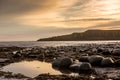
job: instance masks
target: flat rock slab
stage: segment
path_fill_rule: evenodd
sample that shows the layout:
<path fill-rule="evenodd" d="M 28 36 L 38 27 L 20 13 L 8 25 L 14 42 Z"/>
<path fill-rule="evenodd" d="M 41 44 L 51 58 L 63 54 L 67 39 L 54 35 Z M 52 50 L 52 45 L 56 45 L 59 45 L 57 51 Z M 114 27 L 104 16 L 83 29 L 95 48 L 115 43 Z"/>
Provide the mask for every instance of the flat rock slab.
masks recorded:
<path fill-rule="evenodd" d="M 8 61 L 9 61 L 9 59 L 1 58 L 0 59 L 0 63 L 4 63 Z"/>
<path fill-rule="evenodd" d="M 120 68 L 95 68 L 96 73 L 100 75 L 105 75 L 109 78 L 115 79 L 120 78 Z"/>

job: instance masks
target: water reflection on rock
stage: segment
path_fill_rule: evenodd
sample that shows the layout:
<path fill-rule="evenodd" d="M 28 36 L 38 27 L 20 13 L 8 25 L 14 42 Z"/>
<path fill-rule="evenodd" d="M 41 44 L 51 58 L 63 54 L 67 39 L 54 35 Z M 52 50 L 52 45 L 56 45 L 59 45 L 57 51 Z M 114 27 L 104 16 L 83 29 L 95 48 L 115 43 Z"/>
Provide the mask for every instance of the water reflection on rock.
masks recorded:
<path fill-rule="evenodd" d="M 59 71 L 64 74 L 71 74 L 72 73 L 69 69 L 65 68 L 61 68 L 55 67 L 52 66 L 52 68 L 58 71 Z"/>

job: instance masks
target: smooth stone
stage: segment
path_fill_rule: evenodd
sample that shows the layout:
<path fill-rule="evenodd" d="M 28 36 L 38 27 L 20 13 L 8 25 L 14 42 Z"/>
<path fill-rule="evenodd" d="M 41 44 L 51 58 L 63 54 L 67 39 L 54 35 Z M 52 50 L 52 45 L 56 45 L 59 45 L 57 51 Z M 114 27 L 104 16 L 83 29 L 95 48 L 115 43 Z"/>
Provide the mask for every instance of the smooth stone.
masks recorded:
<path fill-rule="evenodd" d="M 88 58 L 90 57 L 88 56 L 80 56 L 79 59 L 80 62 L 89 62 Z"/>
<path fill-rule="evenodd" d="M 52 67 L 59 67 L 61 62 L 61 59 L 63 58 L 59 58 L 55 59 L 52 63 Z"/>
<path fill-rule="evenodd" d="M 90 56 L 89 59 L 88 59 L 90 64 L 94 66 L 100 66 L 101 62 L 104 58 L 104 57 L 97 55 L 92 55 L 94 56 Z"/>
<path fill-rule="evenodd" d="M 73 63 L 73 60 L 71 58 L 67 57 L 59 57 L 61 58 L 57 58 L 54 62 L 53 60 L 52 65 L 54 67 L 67 68 Z"/>
<path fill-rule="evenodd" d="M 102 48 L 98 48 L 97 51 L 99 53 L 103 52 L 104 49 Z"/>
<path fill-rule="evenodd" d="M 87 62 L 84 62 L 80 65 L 79 72 L 80 73 L 90 74 L 92 72 L 92 68 L 91 64 Z"/>
<path fill-rule="evenodd" d="M 92 68 L 91 64 L 87 62 L 77 62 L 79 63 L 72 64 L 69 68 L 70 70 L 75 72 L 82 73 L 87 73 L 91 72 Z"/>
<path fill-rule="evenodd" d="M 83 62 L 77 62 L 77 63 L 70 65 L 69 69 L 72 71 L 78 72 L 80 67 L 82 63 Z"/>
<path fill-rule="evenodd" d="M 115 61 L 115 65 L 118 67 L 120 67 L 120 59 Z"/>
<path fill-rule="evenodd" d="M 114 65 L 114 60 L 113 62 L 112 58 L 108 57 L 106 58 L 105 58 L 101 61 L 101 65 L 104 67 L 110 67 Z"/>
<path fill-rule="evenodd" d="M 113 50 L 107 49 L 103 49 L 103 50 L 102 54 L 105 55 L 111 55 L 111 51 Z"/>
<path fill-rule="evenodd" d="M 116 55 L 119 56 L 120 54 L 120 49 L 115 49 L 112 51 L 112 55 Z"/>

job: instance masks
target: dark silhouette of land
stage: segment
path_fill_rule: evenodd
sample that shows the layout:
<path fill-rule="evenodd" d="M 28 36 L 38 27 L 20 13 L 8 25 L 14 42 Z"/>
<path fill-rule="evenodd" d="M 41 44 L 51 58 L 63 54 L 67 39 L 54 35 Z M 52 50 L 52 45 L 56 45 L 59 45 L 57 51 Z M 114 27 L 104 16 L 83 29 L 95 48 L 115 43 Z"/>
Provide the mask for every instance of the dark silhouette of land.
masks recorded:
<path fill-rule="evenodd" d="M 84 41 L 93 40 L 120 40 L 120 30 L 87 30 L 87 31 L 80 33 L 73 33 L 69 35 L 56 36 L 54 37 L 40 39 L 37 41 L 81 41 L 86 40 Z"/>

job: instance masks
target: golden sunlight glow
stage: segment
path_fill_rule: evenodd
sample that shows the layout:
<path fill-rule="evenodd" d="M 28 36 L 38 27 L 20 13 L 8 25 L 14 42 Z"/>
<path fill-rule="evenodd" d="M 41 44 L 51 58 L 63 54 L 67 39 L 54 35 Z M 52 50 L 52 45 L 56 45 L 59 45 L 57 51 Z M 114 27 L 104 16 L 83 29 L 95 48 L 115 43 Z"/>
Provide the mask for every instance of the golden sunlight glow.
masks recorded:
<path fill-rule="evenodd" d="M 36 11 L 27 15 L 23 15 L 19 17 L 18 16 L 18 21 L 19 19 L 22 25 L 35 26 L 40 27 L 45 26 L 43 27 L 47 26 L 51 26 L 63 28 L 83 28 L 83 27 L 85 28 L 93 26 L 99 24 L 103 24 L 110 21 L 111 20 L 106 21 L 108 20 L 91 21 L 93 20 L 89 21 L 84 21 L 85 18 L 92 18 L 90 19 L 95 18 L 102 18 L 100 17 L 107 18 L 115 18 L 117 19 L 120 15 L 117 13 L 120 13 L 120 4 L 119 6 L 120 2 L 119 0 L 99 0 L 101 1 L 96 0 L 92 0 L 92 1 L 88 3 L 83 7 L 86 7 L 80 10 L 82 11 L 78 12 L 79 11 L 75 12 L 74 13 L 76 14 L 71 14 L 71 15 L 68 20 L 71 19 L 78 19 L 83 18 L 83 22 L 82 20 L 80 21 L 74 21 L 66 22 L 65 16 L 61 13 L 63 12 L 68 9 L 68 10 L 73 6 L 77 3 L 77 0 L 73 1 L 75 0 L 70 0 L 69 3 L 65 3 L 69 1 L 68 0 L 64 0 L 64 1 L 59 2 L 57 6 L 52 10 L 43 14 L 40 14 L 39 10 Z M 73 17 L 75 16 L 72 16 L 77 14 L 81 14 L 81 16 L 79 16 Z M 73 10 L 74 12 L 74 7 L 72 11 L 72 9 L 70 9 L 72 13 Z M 85 2 L 81 0 L 80 3 L 81 3 Z M 115 15 L 118 14 L 117 16 Z M 94 3 L 96 4 L 93 4 Z"/>
<path fill-rule="evenodd" d="M 105 0 L 100 4 L 104 4 L 100 6 L 103 7 L 103 12 L 102 10 L 100 11 L 104 14 L 112 14 L 120 12 L 119 8 L 120 10 L 120 0 Z"/>
<path fill-rule="evenodd" d="M 12 1 L 6 0 L 0 0 L 0 10 L 0 24 L 1 28 L 0 36 L 6 35 L 7 38 L 9 35 L 14 36 L 18 34 L 24 36 L 27 32 L 27 36 L 31 37 L 30 33 L 38 35 L 39 31 L 42 34 L 50 35 L 46 33 L 49 30 L 57 32 L 61 30 L 65 33 L 71 32 L 75 32 L 76 30 L 76 28 L 82 30 L 82 29 L 86 30 L 91 29 L 114 29 L 118 29 L 120 25 L 119 20 L 120 22 L 120 0 L 37 0 L 37 2 L 34 0 L 18 0 L 20 1 L 14 0 L 10 0 Z M 19 5 L 14 3 L 18 3 L 19 1 Z M 21 33 L 22 29 L 24 31 Z M 41 37 L 46 37 L 44 35 Z M 44 31 L 42 30 L 46 30 L 46 32 Z M 57 35 L 61 33 L 56 34 Z M 67 30 L 68 32 L 65 31 Z M 51 35 L 52 37 L 52 34 L 50 34 Z"/>

